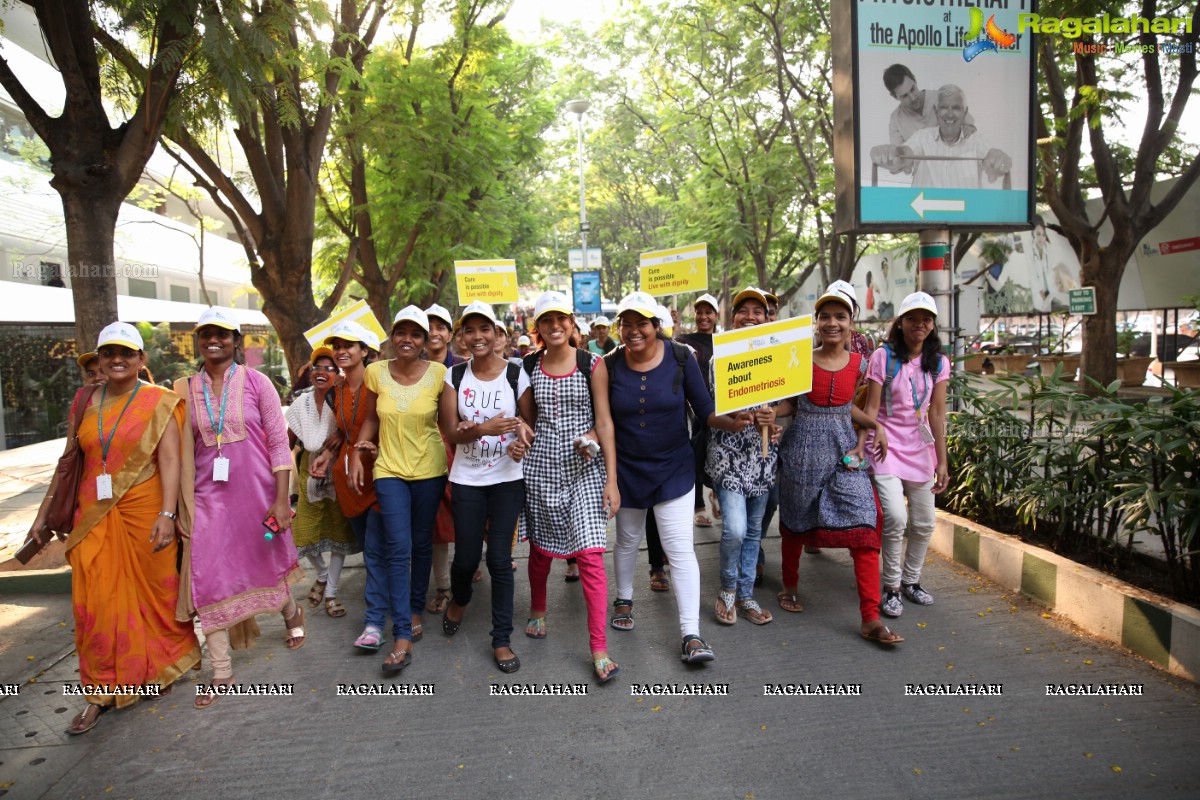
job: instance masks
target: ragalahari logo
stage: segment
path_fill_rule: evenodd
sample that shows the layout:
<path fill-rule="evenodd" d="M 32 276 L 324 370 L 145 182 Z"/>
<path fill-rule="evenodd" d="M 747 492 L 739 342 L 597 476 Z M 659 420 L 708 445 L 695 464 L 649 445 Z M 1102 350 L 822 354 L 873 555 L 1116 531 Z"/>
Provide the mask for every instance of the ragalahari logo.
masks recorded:
<path fill-rule="evenodd" d="M 965 61 L 969 62 L 979 55 L 986 51 L 997 51 L 1001 48 L 1011 47 L 1015 42 L 1017 37 L 1000 28 L 996 23 L 994 14 L 989 17 L 985 26 L 983 10 L 976 8 L 970 8 L 970 25 L 965 38 L 968 43 L 964 48 L 963 55 Z"/>

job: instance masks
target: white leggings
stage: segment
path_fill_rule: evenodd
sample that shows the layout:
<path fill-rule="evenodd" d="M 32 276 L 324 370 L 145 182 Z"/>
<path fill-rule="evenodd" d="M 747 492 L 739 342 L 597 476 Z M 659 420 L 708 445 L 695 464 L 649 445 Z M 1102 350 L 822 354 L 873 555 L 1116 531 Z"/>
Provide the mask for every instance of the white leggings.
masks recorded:
<path fill-rule="evenodd" d="M 671 566 L 671 581 L 678 609 L 681 636 L 699 635 L 700 575 L 694 548 L 693 516 L 694 510 L 694 488 L 682 496 L 659 504 L 653 508 L 663 549 Z M 621 507 L 616 517 L 617 540 L 614 551 L 617 598 L 632 599 L 638 549 L 644 536 L 647 510 Z"/>
<path fill-rule="evenodd" d="M 932 490 L 934 480 L 923 482 L 904 480 L 894 475 L 873 475 L 873 479 L 882 509 L 883 517 L 881 562 L 882 583 L 885 588 L 897 589 L 901 583 L 908 584 L 919 583 L 923 564 L 935 525 L 935 508 Z M 904 541 L 906 528 L 908 537 L 907 550 Z M 903 574 L 900 568 L 903 555 Z"/>

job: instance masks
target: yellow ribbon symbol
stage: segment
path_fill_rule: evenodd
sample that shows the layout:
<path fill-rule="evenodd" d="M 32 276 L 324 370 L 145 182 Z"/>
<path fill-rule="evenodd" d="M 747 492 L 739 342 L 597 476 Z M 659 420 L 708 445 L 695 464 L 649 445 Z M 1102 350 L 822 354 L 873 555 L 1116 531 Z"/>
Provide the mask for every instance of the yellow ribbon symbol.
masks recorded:
<path fill-rule="evenodd" d="M 790 347 L 790 360 L 788 366 L 790 368 L 796 368 L 800 366 L 798 355 L 798 345 L 794 345 Z"/>

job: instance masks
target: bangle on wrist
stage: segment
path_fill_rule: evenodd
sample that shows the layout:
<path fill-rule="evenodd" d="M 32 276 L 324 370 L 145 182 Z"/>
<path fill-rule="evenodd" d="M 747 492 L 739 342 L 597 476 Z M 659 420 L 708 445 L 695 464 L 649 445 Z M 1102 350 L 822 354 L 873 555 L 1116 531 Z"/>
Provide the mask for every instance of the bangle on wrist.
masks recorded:
<path fill-rule="evenodd" d="M 167 510 L 161 510 L 158 514 L 158 516 L 163 517 L 167 517 L 174 521 L 177 519 L 177 513 Z"/>

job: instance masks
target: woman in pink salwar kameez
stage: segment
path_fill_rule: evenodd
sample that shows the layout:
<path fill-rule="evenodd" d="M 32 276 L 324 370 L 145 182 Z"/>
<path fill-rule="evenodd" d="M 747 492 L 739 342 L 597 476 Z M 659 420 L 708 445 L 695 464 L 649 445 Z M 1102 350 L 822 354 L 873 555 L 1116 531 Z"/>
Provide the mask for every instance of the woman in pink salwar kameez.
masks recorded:
<path fill-rule="evenodd" d="M 195 464 L 192 476 L 183 475 L 183 499 L 189 513 L 181 514 L 182 528 L 191 534 L 183 571 L 190 580 L 186 594 L 205 634 L 213 671 L 212 684 L 232 684 L 231 650 L 250 646 L 258 635 L 255 614 L 281 611 L 288 629 L 287 647 L 296 650 L 304 643 L 303 612 L 292 600 L 289 586 L 303 578 L 292 536 L 288 490 L 292 461 L 278 395 L 268 377 L 235 362 L 234 355 L 242 340 L 238 324 L 229 310 L 212 308 L 204 313 L 196 328 L 197 344 L 205 363 L 199 375 L 176 382 L 176 391 L 187 400 L 189 432 L 185 432 L 185 451 L 190 444 L 193 458 L 184 453 L 183 465 Z M 211 691 L 196 697 L 197 708 L 209 707 L 220 694 Z M 280 530 L 267 539 L 263 520 L 274 517 Z"/>

